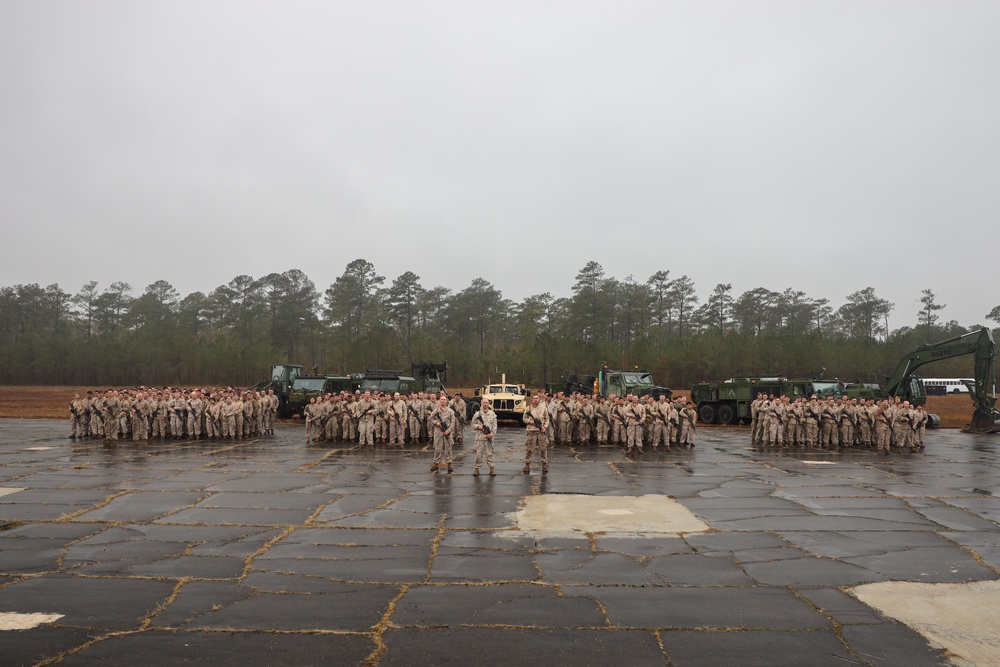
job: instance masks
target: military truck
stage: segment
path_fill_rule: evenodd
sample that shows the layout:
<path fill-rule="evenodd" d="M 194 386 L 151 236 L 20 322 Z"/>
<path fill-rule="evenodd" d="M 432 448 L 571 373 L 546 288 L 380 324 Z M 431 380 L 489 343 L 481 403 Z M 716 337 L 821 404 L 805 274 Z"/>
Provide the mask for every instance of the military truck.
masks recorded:
<path fill-rule="evenodd" d="M 293 381 L 291 391 L 283 404 L 279 404 L 278 418 L 289 418 L 295 415 L 301 415 L 310 398 L 316 398 L 329 394 L 338 394 L 343 391 L 352 393 L 356 390 L 361 388 L 363 375 L 359 374 L 354 374 L 343 376 L 323 375 L 307 376 L 299 376 Z"/>
<path fill-rule="evenodd" d="M 440 375 L 447 371 L 447 363 L 439 364 L 411 364 L 413 375 L 407 376 L 398 370 L 389 370 L 369 369 L 364 373 L 360 387 L 362 391 L 383 392 L 391 394 L 397 392 L 404 395 L 419 391 L 438 393 L 446 390 Z"/>
<path fill-rule="evenodd" d="M 471 418 L 479 408 L 483 398 L 489 398 L 493 410 L 497 413 L 497 418 L 501 420 L 515 420 L 521 423 L 524 412 L 527 408 L 530 392 L 524 384 L 507 383 L 505 374 L 502 374 L 500 383 L 491 383 L 475 389 L 474 396 L 465 399 L 467 410 L 467 420 Z"/>
<path fill-rule="evenodd" d="M 255 390 L 264 391 L 273 390 L 279 401 L 278 415 L 281 419 L 287 412 L 287 403 L 295 380 L 302 375 L 303 365 L 285 364 L 275 364 L 270 367 L 270 373 L 251 388 Z"/>
<path fill-rule="evenodd" d="M 398 392 L 403 395 L 407 395 L 415 391 L 420 391 L 417 379 L 411 376 L 403 376 L 400 371 L 392 370 L 378 370 L 368 369 L 364 374 L 360 387 L 361 391 L 381 392 L 392 394 Z"/>
<path fill-rule="evenodd" d="M 657 399 L 661 394 L 671 398 L 673 391 L 667 387 L 656 385 L 651 374 L 636 367 L 631 370 L 611 370 L 605 362 L 596 376 L 573 373 L 563 373 L 559 383 L 547 384 L 547 390 L 551 393 L 562 391 L 567 394 L 578 392 L 584 394 L 598 394 L 606 398 L 611 394 L 622 396 L 630 394 L 641 396 L 650 395 Z"/>
<path fill-rule="evenodd" d="M 439 393 L 446 390 L 445 388 L 443 375 L 446 374 L 448 367 L 447 361 L 438 364 L 430 363 L 411 363 L 411 376 L 415 378 L 417 382 L 418 391 L 432 392 Z"/>
<path fill-rule="evenodd" d="M 779 376 L 771 377 L 741 377 L 728 379 L 722 382 L 704 382 L 693 385 L 691 392 L 691 398 L 696 407 L 699 421 L 709 424 L 714 423 L 732 424 L 739 420 L 749 423 L 752 419 L 750 404 L 756 398 L 758 393 L 771 394 L 777 396 L 786 395 L 793 399 L 802 396 L 809 397 L 814 394 L 822 398 L 841 395 L 842 385 L 839 381 L 830 381 L 807 379 L 790 379 Z"/>

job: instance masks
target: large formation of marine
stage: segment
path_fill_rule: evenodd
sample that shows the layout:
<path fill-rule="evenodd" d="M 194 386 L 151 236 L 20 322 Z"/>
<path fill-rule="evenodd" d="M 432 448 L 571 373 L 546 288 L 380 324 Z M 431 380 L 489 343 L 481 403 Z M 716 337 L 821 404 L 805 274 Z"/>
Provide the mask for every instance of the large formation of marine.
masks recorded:
<path fill-rule="evenodd" d="M 810 398 L 767 395 L 760 392 L 751 404 L 751 441 L 754 446 L 779 447 L 816 447 L 832 450 L 851 448 L 869 449 L 874 447 L 880 455 L 889 455 L 891 450 L 917 452 L 924 450 L 925 431 L 928 424 L 928 414 L 921 405 L 914 405 L 898 398 L 880 400 L 839 397 L 828 397 L 825 401 L 814 395 Z"/>
<path fill-rule="evenodd" d="M 130 439 L 139 442 L 151 439 L 243 439 L 273 434 L 279 402 L 273 391 L 227 389 L 137 389 L 87 391 L 86 397 L 78 393 L 70 403 L 70 438 Z M 922 406 L 911 406 L 907 401 L 840 398 L 795 398 L 760 394 L 751 404 L 751 444 L 760 447 L 875 448 L 881 454 L 896 450 L 922 451 L 928 416 Z M 542 406 L 547 417 L 543 431 L 549 445 L 609 445 L 622 447 L 627 454 L 694 446 L 697 418 L 696 407 L 683 396 L 673 400 L 663 396 L 604 396 L 538 392 L 532 396 L 533 407 Z M 308 442 L 356 442 L 363 446 L 402 447 L 410 443 L 434 442 L 441 409 L 447 408 L 455 426 L 448 438 L 454 444 L 463 444 L 465 428 L 476 418 L 468 419 L 466 403 L 459 391 L 453 396 L 422 392 L 406 395 L 358 391 L 311 398 L 303 413 Z M 530 427 L 536 426 L 526 411 L 523 422 Z"/>
<path fill-rule="evenodd" d="M 143 441 L 153 439 L 240 439 L 272 434 L 279 403 L 273 392 L 221 389 L 138 389 L 88 391 L 85 396 L 77 394 L 70 403 L 70 438 Z M 601 396 L 538 392 L 534 395 L 550 417 L 545 432 L 550 445 L 621 445 L 628 451 L 694 445 L 696 411 L 684 396 L 674 402 L 666 398 Z M 433 441 L 434 429 L 430 416 L 439 408 L 440 397 L 445 397 L 460 427 L 468 424 L 467 406 L 459 391 L 452 397 L 422 392 L 406 395 L 357 391 L 311 398 L 303 413 L 309 442 L 358 442 L 363 445 L 386 444 L 391 447 Z M 463 428 L 455 428 L 455 444 L 463 442 Z"/>
<path fill-rule="evenodd" d="M 279 401 L 272 391 L 267 392 L 232 389 L 180 389 L 174 388 L 152 389 L 141 388 L 87 391 L 86 396 L 77 393 L 70 405 L 70 438 L 102 438 L 108 443 L 127 438 L 137 442 L 155 439 L 241 439 L 272 434 Z"/>

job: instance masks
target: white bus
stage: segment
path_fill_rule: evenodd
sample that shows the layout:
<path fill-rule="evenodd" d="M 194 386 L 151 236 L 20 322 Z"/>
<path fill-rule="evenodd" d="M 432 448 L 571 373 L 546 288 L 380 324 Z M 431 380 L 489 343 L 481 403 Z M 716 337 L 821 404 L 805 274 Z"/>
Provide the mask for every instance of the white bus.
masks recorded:
<path fill-rule="evenodd" d="M 974 383 L 974 380 L 970 379 L 936 378 L 924 378 L 923 382 L 928 395 L 939 395 L 968 393 L 968 388 L 964 382 Z"/>

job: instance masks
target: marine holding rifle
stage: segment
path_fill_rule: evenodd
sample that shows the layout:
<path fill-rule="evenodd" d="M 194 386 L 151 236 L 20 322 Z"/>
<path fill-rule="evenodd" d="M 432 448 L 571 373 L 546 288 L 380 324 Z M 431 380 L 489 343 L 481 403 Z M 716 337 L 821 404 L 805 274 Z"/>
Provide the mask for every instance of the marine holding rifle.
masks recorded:
<path fill-rule="evenodd" d="M 487 399 L 483 399 L 480 409 L 473 417 L 472 424 L 476 432 L 474 447 L 476 454 L 474 465 L 473 475 L 478 477 L 481 464 L 484 457 L 489 468 L 489 476 L 495 476 L 494 447 L 493 439 L 497 428 L 497 419 L 496 414 L 491 408 L 491 402 Z"/>

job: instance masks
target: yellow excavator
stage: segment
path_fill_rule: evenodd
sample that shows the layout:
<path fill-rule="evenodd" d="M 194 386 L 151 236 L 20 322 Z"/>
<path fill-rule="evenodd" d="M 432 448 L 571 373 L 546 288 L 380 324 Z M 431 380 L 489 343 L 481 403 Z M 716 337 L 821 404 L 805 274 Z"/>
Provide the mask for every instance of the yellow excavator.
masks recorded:
<path fill-rule="evenodd" d="M 936 343 L 924 345 L 901 359 L 894 372 L 887 380 L 883 392 L 890 397 L 898 396 L 913 403 L 926 403 L 926 394 L 922 381 L 912 375 L 916 369 L 928 363 L 962 355 L 975 355 L 974 381 L 965 381 L 975 406 L 971 422 L 962 430 L 975 433 L 1000 433 L 1000 413 L 995 406 L 997 398 L 995 394 L 996 372 L 996 350 L 992 331 L 986 327 L 977 331 L 971 332 Z"/>

